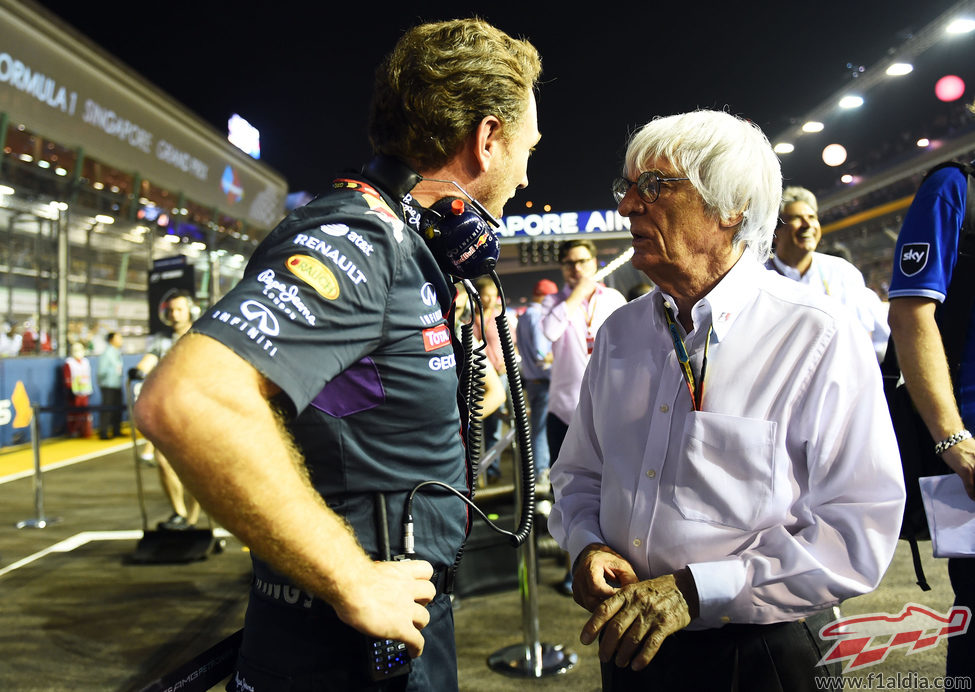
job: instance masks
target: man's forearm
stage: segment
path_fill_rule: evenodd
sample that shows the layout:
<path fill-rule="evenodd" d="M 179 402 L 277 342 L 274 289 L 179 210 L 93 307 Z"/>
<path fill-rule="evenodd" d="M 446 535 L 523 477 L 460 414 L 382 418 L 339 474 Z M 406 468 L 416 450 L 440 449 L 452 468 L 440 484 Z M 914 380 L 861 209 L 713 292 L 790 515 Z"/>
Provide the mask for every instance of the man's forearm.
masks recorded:
<path fill-rule="evenodd" d="M 941 440 L 965 428 L 954 396 L 950 373 L 940 332 L 934 318 L 937 305 L 934 300 L 915 298 L 898 298 L 891 301 L 890 314 L 890 325 L 900 367 L 909 393 L 914 404 L 925 423 L 934 440 Z"/>
<path fill-rule="evenodd" d="M 240 538 L 250 549 L 300 586 L 333 603 L 344 598 L 342 584 L 371 562 L 343 520 L 332 512 L 310 484 L 301 459 L 259 386 L 260 376 L 234 354 L 221 351 L 222 347 L 203 336 L 182 340 L 154 370 L 136 404 L 140 427 L 168 458 L 192 494 L 219 523 Z"/>

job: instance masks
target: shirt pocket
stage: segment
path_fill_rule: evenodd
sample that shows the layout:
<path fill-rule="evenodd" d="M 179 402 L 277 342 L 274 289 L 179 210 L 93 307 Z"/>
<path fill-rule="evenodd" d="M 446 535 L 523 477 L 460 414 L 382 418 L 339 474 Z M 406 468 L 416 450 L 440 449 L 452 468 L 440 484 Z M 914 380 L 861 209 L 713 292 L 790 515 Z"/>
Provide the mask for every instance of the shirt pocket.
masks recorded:
<path fill-rule="evenodd" d="M 745 418 L 707 412 L 692 412 L 686 420 L 681 443 L 682 450 L 675 481 L 674 500 L 676 507 L 686 519 L 711 523 L 747 530 L 761 528 L 761 521 L 768 513 L 774 492 L 774 446 L 776 421 Z"/>

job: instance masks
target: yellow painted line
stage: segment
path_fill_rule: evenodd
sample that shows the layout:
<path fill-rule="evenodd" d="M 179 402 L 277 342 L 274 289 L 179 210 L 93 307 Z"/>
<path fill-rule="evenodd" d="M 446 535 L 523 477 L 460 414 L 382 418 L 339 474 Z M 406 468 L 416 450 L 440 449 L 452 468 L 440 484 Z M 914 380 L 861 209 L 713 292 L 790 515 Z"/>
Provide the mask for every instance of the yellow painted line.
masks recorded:
<path fill-rule="evenodd" d="M 39 452 L 41 470 L 48 470 L 82 462 L 131 447 L 131 437 L 128 433 L 110 440 L 102 440 L 96 436 L 92 438 L 58 438 L 42 442 Z M 0 453 L 0 484 L 31 476 L 34 472 L 34 453 L 31 445 L 12 451 Z M 145 442 L 139 437 L 139 447 Z"/>

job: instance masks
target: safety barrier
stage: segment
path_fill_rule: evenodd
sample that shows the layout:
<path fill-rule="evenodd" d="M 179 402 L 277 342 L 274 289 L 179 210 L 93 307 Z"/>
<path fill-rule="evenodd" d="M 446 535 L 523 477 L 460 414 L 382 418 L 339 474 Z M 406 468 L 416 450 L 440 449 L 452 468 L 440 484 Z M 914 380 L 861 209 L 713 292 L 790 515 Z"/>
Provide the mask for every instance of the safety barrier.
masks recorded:
<path fill-rule="evenodd" d="M 541 642 L 539 638 L 538 595 L 538 581 L 535 527 L 518 549 L 518 581 L 522 604 L 522 642 L 502 648 L 489 656 L 488 665 L 491 670 L 510 676 L 532 678 L 541 678 L 566 672 L 577 663 L 578 656 L 561 645 Z M 515 511 L 516 516 L 521 516 L 522 476 L 519 470 L 522 461 L 514 430 L 510 428 L 493 447 L 486 452 L 480 463 L 481 468 L 487 468 L 510 446 L 512 450 L 513 477 L 515 482 L 514 495 L 516 504 Z"/>
<path fill-rule="evenodd" d="M 27 528 L 42 529 L 52 524 L 60 521 L 60 517 L 50 517 L 45 515 L 44 504 L 43 475 L 41 464 L 41 455 L 40 451 L 42 438 L 41 432 L 40 413 L 66 414 L 70 412 L 118 411 L 121 416 L 122 408 L 99 406 L 73 407 L 54 407 L 32 406 L 30 410 L 30 417 L 29 426 L 33 459 L 33 473 L 34 517 L 17 522 L 16 528 L 21 529 Z"/>

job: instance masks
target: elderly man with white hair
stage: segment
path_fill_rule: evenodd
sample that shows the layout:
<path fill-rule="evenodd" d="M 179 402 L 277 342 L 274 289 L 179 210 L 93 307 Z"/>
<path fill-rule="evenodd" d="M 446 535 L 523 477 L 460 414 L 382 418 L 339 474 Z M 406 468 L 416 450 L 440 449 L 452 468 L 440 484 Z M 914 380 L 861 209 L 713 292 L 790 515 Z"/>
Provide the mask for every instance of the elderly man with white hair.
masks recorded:
<path fill-rule="evenodd" d="M 577 407 L 551 478 L 556 500 L 548 527 L 574 560 L 574 599 L 592 613 L 580 635 L 584 644 L 598 639 L 604 690 L 814 690 L 817 678 L 838 674 L 835 666 L 818 665 L 828 649 L 807 618 L 826 615 L 844 599 L 875 589 L 894 554 L 904 498 L 898 452 L 871 343 L 863 329 L 841 305 L 765 269 L 781 195 L 781 168 L 764 134 L 752 124 L 724 112 L 700 111 L 651 120 L 631 137 L 622 176 L 612 186 L 621 214 L 630 220 L 634 263 L 657 288 L 612 313 L 598 334 Z"/>

